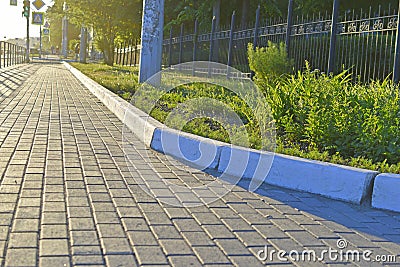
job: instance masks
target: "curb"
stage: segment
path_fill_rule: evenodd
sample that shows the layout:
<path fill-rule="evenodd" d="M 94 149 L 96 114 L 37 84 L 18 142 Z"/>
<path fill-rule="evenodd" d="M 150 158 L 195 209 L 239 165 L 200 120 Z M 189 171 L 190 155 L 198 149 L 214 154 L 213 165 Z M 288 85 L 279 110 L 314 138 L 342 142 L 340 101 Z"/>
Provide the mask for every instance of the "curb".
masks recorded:
<path fill-rule="evenodd" d="M 378 172 L 345 166 L 291 156 L 258 151 L 249 149 L 233 147 L 234 148 L 224 147 L 222 150 L 218 171 L 236 176 L 243 172 L 242 177 L 255 179 L 262 182 L 273 185 L 290 189 L 312 193 L 330 198 L 344 201 L 356 204 L 360 204 L 371 197 L 374 178 L 378 175 Z M 246 167 L 235 164 L 230 164 L 230 162 L 241 162 L 247 158 L 250 160 Z"/>
<path fill-rule="evenodd" d="M 400 175 L 396 174 L 391 174 L 385 173 L 377 176 L 375 179 L 372 198 L 372 207 L 382 209 L 393 211 L 400 212 Z"/>
<path fill-rule="evenodd" d="M 157 151 L 174 157 L 191 166 L 201 169 L 214 169 L 237 177 L 250 178 L 276 186 L 317 194 L 326 197 L 356 204 L 360 204 L 372 198 L 375 177 L 379 174 L 378 172 L 301 158 L 279 154 L 265 152 L 239 147 L 171 129 L 151 117 L 92 80 L 64 61 L 65 66 L 97 97 L 147 146 Z M 386 208 L 379 204 L 379 196 L 384 194 L 374 192 L 376 208 Z M 400 211 L 399 200 L 396 205 L 389 205 L 387 209 Z M 124 117 L 128 116 L 129 120 Z"/>

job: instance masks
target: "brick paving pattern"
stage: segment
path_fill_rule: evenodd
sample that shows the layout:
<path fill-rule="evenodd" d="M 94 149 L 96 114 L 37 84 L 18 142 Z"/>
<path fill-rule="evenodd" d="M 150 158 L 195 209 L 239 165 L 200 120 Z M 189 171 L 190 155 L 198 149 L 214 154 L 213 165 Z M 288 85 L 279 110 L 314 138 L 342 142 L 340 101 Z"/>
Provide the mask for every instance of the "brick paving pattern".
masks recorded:
<path fill-rule="evenodd" d="M 157 202 L 143 191 L 134 178 L 138 175 L 143 179 L 156 175 L 170 179 L 200 179 L 211 180 L 216 178 L 188 168 L 186 172 L 169 164 L 169 160 L 163 155 L 150 151 L 137 150 L 133 163 L 137 171 L 132 173 L 126 165 L 121 140 L 122 123 L 97 99 L 61 64 L 33 64 L 0 70 L 0 266 L 7 266 L 187 266 L 323 266 L 329 264 L 347 264 L 343 259 L 334 260 L 327 258 L 320 262 L 290 261 L 281 261 L 276 257 L 261 262 L 256 255 L 262 249 L 292 251 L 337 249 L 337 239 L 345 239 L 348 243 L 346 249 L 371 250 L 374 255 L 397 255 L 397 262 L 393 266 L 400 266 L 400 215 L 330 200 L 310 194 L 263 186 L 255 195 L 236 185 L 229 194 L 219 200 L 201 207 L 181 208 Z M 352 261 L 349 265 L 362 266 L 382 266 L 379 262 Z M 143 153 L 151 153 L 151 162 L 143 161 Z"/>

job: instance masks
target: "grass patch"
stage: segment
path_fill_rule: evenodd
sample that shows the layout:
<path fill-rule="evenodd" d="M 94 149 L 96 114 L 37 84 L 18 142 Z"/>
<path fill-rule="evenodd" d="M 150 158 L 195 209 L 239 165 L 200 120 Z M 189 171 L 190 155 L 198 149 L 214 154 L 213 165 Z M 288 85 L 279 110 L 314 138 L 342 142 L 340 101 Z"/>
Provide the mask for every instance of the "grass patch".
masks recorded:
<path fill-rule="evenodd" d="M 298 74 L 267 81 L 260 79 L 256 81 L 262 89 L 271 108 L 277 129 L 277 152 L 284 154 L 383 172 L 400 173 L 400 136 L 397 132 L 400 128 L 400 101 L 398 92 L 399 88 L 388 81 L 380 82 L 373 82 L 368 86 L 350 83 L 344 74 L 333 77 L 313 72 L 307 71 Z M 196 84 L 192 84 L 176 88 L 162 96 L 156 104 L 150 115 L 163 123 L 170 112 L 180 104 L 188 100 L 204 97 L 212 98 L 224 103 L 234 110 L 244 124 L 249 137 L 250 147 L 260 150 L 261 144 L 258 123 L 254 118 L 251 110 L 240 97 L 228 90 L 214 85 Z M 139 86 L 137 80 L 138 69 L 134 67 L 109 66 L 102 64 L 87 64 L 73 63 L 72 65 L 105 87 L 129 101 Z M 183 130 L 191 133 L 221 141 L 230 142 L 228 132 L 218 122 L 205 118 L 199 118 L 186 123 Z M 146 104 L 145 98 L 142 103 L 136 103 L 138 107 Z"/>
<path fill-rule="evenodd" d="M 74 62 L 69 64 L 78 69 L 83 73 L 111 91 L 117 94 L 129 102 L 138 87 L 138 67 L 114 66 L 109 66 L 105 64 L 98 63 L 88 64 L 78 63 Z"/>

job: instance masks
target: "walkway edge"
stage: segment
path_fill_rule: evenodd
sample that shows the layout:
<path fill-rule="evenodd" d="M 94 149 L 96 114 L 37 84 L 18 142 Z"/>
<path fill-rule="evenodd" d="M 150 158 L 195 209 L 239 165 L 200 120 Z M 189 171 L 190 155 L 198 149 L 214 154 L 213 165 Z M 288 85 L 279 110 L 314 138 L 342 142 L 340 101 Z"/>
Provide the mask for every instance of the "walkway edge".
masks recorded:
<path fill-rule="evenodd" d="M 239 147 L 190 134 L 180 132 L 169 128 L 152 118 L 94 81 L 64 61 L 65 66 L 131 130 L 136 134 L 145 145 L 165 154 L 171 155 L 188 164 L 193 163 L 193 159 L 197 159 L 203 152 L 204 146 L 208 152 L 209 158 L 203 159 L 195 164 L 189 164 L 201 169 L 211 168 L 232 175 L 248 178 L 253 178 L 258 181 L 286 188 L 308 192 L 339 200 L 360 205 L 363 201 L 372 199 L 372 190 L 375 177 L 380 173 L 373 171 L 367 170 L 284 155 L 264 152 Z M 176 153 L 180 149 L 165 142 L 161 134 L 180 141 L 174 143 L 182 150 L 188 151 L 190 155 L 186 153 Z M 246 166 L 239 167 L 235 164 L 229 164 L 243 158 L 251 159 Z M 129 120 L 124 119 L 126 113 L 130 116 Z M 272 157 L 273 161 L 271 166 Z"/>

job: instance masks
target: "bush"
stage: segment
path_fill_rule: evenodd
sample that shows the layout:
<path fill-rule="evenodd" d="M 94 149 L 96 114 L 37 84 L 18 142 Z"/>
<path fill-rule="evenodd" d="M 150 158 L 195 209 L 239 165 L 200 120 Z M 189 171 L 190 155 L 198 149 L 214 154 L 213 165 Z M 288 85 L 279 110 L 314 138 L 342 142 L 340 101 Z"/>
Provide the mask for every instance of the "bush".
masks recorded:
<path fill-rule="evenodd" d="M 329 156 L 336 155 L 346 158 L 366 158 L 372 160 L 372 163 L 382 162 L 392 164 L 400 163 L 400 137 L 397 132 L 400 127 L 400 105 L 399 88 L 389 80 L 372 82 L 368 85 L 350 82 L 350 75 L 346 71 L 334 76 L 329 76 L 316 71 L 311 71 L 308 67 L 305 72 L 299 72 L 295 75 L 289 75 L 287 79 L 280 79 L 274 83 L 259 79 L 255 81 L 264 90 L 267 100 L 271 108 L 276 124 L 278 137 L 285 148 L 297 148 L 305 152 L 317 150 L 322 153 L 327 152 Z M 257 69 L 255 74 L 260 75 Z M 267 75 L 261 72 L 261 76 Z"/>
<path fill-rule="evenodd" d="M 258 48 L 258 46 L 254 52 L 252 43 L 248 45 L 248 49 L 249 65 L 252 71 L 254 71 L 256 75 L 256 79 L 263 81 L 273 80 L 283 75 L 288 73 L 292 70 L 293 66 L 293 60 L 289 60 L 287 54 L 286 47 L 284 43 L 276 44 L 268 41 L 268 47 Z"/>

